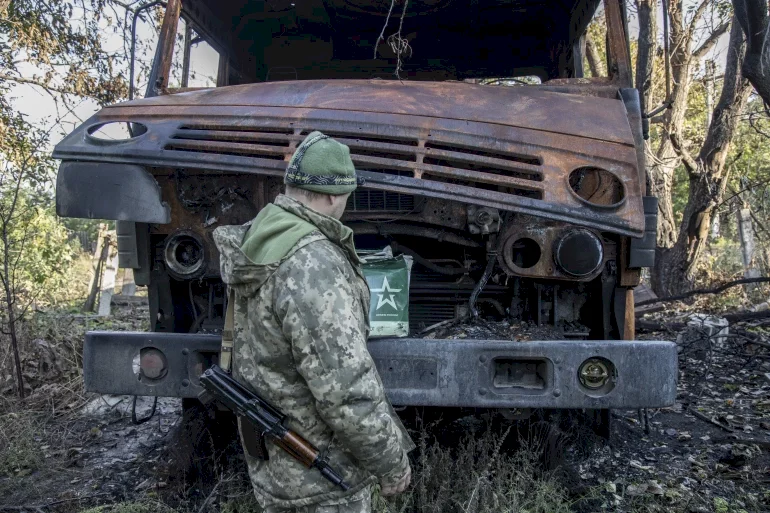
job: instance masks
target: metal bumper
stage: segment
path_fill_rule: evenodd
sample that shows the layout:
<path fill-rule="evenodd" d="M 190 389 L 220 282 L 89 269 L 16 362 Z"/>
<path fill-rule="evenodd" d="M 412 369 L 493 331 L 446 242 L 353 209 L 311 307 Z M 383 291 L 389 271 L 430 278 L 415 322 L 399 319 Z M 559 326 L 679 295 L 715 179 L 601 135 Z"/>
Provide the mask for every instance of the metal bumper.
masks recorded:
<path fill-rule="evenodd" d="M 677 354 L 675 343 L 660 341 L 542 341 L 520 342 L 485 340 L 436 340 L 403 338 L 371 340 L 368 345 L 391 401 L 395 405 L 509 408 L 624 408 L 663 407 L 673 404 L 676 396 Z M 201 390 L 198 377 L 210 364 L 218 362 L 219 336 L 165 333 L 113 332 L 88 332 L 84 346 L 84 371 L 86 390 L 96 392 L 117 394 L 196 397 Z M 599 390 L 588 389 L 581 382 L 577 371 L 585 361 L 598 357 L 613 367 L 612 386 Z M 157 379 L 147 379 L 138 368 L 140 351 L 155 347 L 164 354 L 166 371 Z"/>

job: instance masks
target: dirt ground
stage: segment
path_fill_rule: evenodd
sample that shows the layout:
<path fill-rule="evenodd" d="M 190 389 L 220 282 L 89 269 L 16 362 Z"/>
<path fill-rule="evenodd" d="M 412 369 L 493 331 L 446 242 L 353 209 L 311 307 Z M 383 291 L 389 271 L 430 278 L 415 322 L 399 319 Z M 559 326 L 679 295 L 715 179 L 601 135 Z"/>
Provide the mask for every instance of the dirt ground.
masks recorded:
<path fill-rule="evenodd" d="M 567 427 L 554 428 L 551 436 L 561 437 L 556 476 L 570 497 L 572 511 L 748 512 L 770 512 L 770 353 L 767 348 L 695 326 L 676 332 L 642 333 L 639 338 L 678 340 L 680 347 L 679 393 L 674 407 L 643 412 L 614 410 L 612 435 L 608 441 Z M 5 436 L 13 442 L 7 451 L 18 453 L 18 466 L 12 461 L 0 475 L 0 511 L 77 512 L 101 505 L 140 501 L 169 504 L 178 511 L 256 511 L 249 496 L 236 444 L 230 444 L 216 471 L 202 483 L 190 480 L 181 474 L 180 438 L 182 414 L 181 400 L 160 399 L 151 420 L 137 425 L 132 422 L 132 398 L 89 396 L 76 410 L 64 415 L 39 414 L 28 416 L 18 410 L 5 412 L 0 419 L 7 435 L 16 422 L 16 432 L 26 436 Z M 152 408 L 152 398 L 139 398 L 135 409 L 138 419 L 147 416 Z M 228 481 L 227 493 L 218 483 Z"/>

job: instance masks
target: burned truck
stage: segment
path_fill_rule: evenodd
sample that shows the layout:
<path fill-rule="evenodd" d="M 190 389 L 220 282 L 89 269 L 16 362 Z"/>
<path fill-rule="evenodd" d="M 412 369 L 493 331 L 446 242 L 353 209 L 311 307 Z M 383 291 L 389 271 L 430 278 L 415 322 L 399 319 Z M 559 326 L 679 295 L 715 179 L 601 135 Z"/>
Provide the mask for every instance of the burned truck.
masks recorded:
<path fill-rule="evenodd" d="M 394 405 L 478 409 L 585 409 L 606 416 L 610 408 L 660 407 L 674 403 L 677 353 L 669 341 L 634 341 L 633 288 L 639 284 L 642 269 L 653 265 L 657 208 L 654 198 L 647 197 L 643 146 L 644 118 L 637 90 L 633 88 L 624 2 L 615 0 L 556 0 L 548 3 L 525 0 L 412 0 L 406 7 L 383 0 L 279 0 L 261 1 L 168 0 L 145 97 L 103 108 L 59 143 L 53 156 L 61 160 L 57 181 L 57 212 L 62 216 L 117 220 L 120 266 L 134 269 L 136 283 L 148 288 L 151 332 L 91 332 L 86 335 L 83 358 L 86 389 L 103 393 L 196 398 L 201 390 L 197 376 L 218 360 L 227 297 L 211 232 L 219 226 L 248 222 L 282 190 L 282 176 L 295 147 L 314 129 L 349 145 L 353 162 L 367 183 L 350 197 L 344 222 L 354 230 L 357 249 L 387 248 L 413 258 L 409 290 L 409 337 L 371 339 L 368 346 Z M 190 44 L 203 39 L 220 55 L 215 88 L 200 89 L 168 85 L 173 68 L 189 73 Z M 585 77 L 583 67 L 587 25 L 602 8 L 606 21 L 607 77 Z M 456 336 L 449 340 L 431 336 L 433 328 L 460 320 L 503 323 L 507 332 L 486 338 Z M 398 30 L 411 51 L 396 54 L 387 39 Z M 127 126 L 126 136 L 116 140 L 100 136 L 105 126 Z M 187 33 L 181 51 L 174 51 L 181 19 L 197 36 Z"/>

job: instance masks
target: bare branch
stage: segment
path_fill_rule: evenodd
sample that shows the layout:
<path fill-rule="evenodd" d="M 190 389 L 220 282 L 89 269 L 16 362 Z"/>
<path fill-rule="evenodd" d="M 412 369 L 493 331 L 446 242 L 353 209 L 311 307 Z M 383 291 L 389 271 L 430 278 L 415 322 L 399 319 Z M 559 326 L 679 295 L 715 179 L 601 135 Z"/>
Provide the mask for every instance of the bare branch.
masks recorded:
<path fill-rule="evenodd" d="M 696 49 L 692 53 L 694 59 L 701 59 L 713 48 L 721 37 L 727 32 L 731 25 L 731 22 L 726 22 L 717 27 L 701 45 Z"/>
<path fill-rule="evenodd" d="M 718 294 L 730 288 L 740 285 L 756 283 L 766 283 L 770 282 L 770 277 L 760 277 L 756 278 L 748 278 L 740 279 L 724 283 L 716 287 L 707 289 L 696 289 L 683 294 L 647 300 L 636 303 L 635 307 L 643 306 L 665 302 L 671 302 L 686 299 L 696 295 L 713 294 Z"/>
<path fill-rule="evenodd" d="M 689 29 L 688 29 L 691 34 L 695 32 L 698 23 L 702 17 L 712 0 L 703 0 L 698 6 L 695 11 L 689 25 Z"/>
<path fill-rule="evenodd" d="M 699 167 L 697 162 L 684 146 L 678 133 L 673 132 L 669 134 L 669 138 L 674 148 L 681 157 L 684 165 L 691 176 L 697 173 Z"/>

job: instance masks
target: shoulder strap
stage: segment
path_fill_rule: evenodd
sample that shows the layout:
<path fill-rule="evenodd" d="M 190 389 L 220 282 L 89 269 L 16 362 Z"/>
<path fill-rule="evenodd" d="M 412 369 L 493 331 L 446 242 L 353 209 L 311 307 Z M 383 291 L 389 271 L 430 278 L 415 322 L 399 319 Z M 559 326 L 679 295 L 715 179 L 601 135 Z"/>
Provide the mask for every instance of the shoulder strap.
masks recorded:
<path fill-rule="evenodd" d="M 228 288 L 228 298 L 221 340 L 221 349 L 219 366 L 226 372 L 230 373 L 231 367 L 234 333 L 234 319 L 235 297 L 235 293 L 232 289 Z"/>

